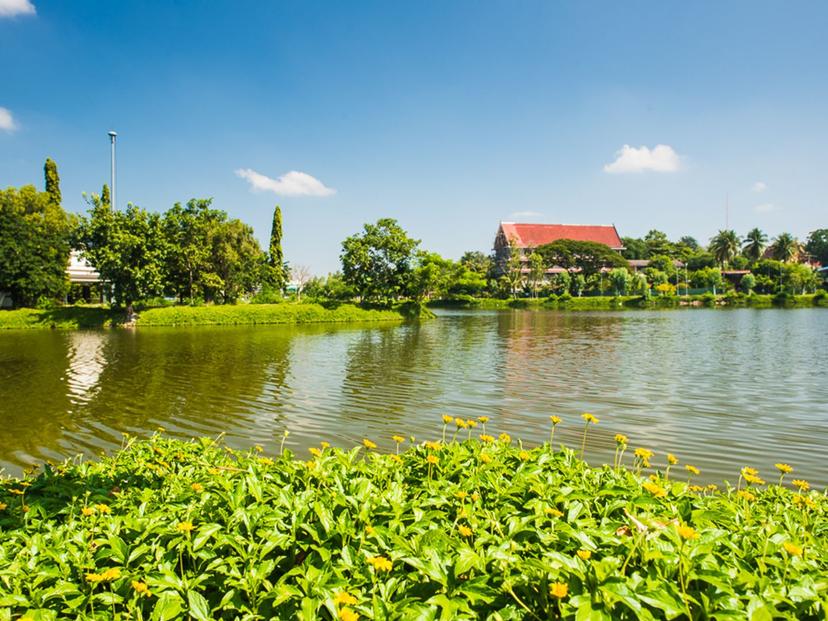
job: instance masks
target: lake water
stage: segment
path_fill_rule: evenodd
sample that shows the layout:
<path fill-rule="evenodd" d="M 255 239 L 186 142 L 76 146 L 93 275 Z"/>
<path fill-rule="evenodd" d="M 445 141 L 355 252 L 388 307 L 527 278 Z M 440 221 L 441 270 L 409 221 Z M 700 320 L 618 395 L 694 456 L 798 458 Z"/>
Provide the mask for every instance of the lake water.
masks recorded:
<path fill-rule="evenodd" d="M 160 426 L 178 437 L 225 434 L 229 443 L 240 448 L 258 444 L 276 452 L 284 429 L 291 431 L 287 445 L 307 457 L 306 448 L 323 440 L 348 447 L 367 437 L 390 449 L 395 432 L 422 440 L 439 438 L 443 413 L 464 417 L 489 416 L 488 433 L 506 431 L 530 446 L 548 439 L 550 414 L 564 418 L 554 440 L 578 448 L 583 424 L 579 415 L 588 410 L 601 420 L 589 433 L 587 456 L 591 463 L 612 461 L 615 432 L 629 435 L 632 449 L 639 446 L 656 450 L 655 463 L 663 463 L 667 451 L 702 469 L 702 481 L 735 480 L 742 465 L 756 466 L 768 480 L 776 479 L 773 462 L 792 463 L 796 474 L 822 486 L 828 483 L 828 310 L 731 310 L 697 309 L 678 311 L 568 312 L 543 311 L 444 312 L 431 322 L 399 326 L 216 327 L 65 332 L 41 331 L 0 333 L 0 464 L 12 475 L 28 464 L 114 449 L 121 444 L 123 431 L 144 437 Z"/>

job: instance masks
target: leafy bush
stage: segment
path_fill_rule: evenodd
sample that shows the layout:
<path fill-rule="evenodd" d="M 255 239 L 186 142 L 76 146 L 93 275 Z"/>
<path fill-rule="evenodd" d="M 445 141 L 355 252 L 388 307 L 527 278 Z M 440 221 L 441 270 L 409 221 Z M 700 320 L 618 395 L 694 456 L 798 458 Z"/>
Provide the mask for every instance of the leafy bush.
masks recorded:
<path fill-rule="evenodd" d="M 209 325 L 276 324 L 291 323 L 344 322 L 367 321 L 399 321 L 402 317 L 399 312 L 387 310 L 364 309 L 348 304 L 343 304 L 333 309 L 327 309 L 318 304 L 302 303 L 280 303 L 282 304 L 230 305 L 195 307 L 181 306 L 166 308 L 150 309 L 140 314 L 137 325 L 142 326 Z"/>
<path fill-rule="evenodd" d="M 297 619 L 576 618 L 592 619 L 755 618 L 822 619 L 825 615 L 828 563 L 828 501 L 802 481 L 794 481 L 799 490 L 764 484 L 756 471 L 745 467 L 736 489 L 693 486 L 694 467 L 667 466 L 642 477 L 654 455 L 640 448 L 630 469 L 623 466 L 627 438 L 619 437 L 614 465 L 593 469 L 569 450 L 554 451 L 549 444 L 530 450 L 512 445 L 509 436 L 487 437 L 484 422 L 479 440 L 427 442 L 396 454 L 312 447 L 310 461 L 296 460 L 290 452 L 266 457 L 261 451 L 237 452 L 208 439 L 187 442 L 155 436 L 148 441 L 127 440 L 121 452 L 97 462 L 49 466 L 23 480 L 7 480 L 0 487 L 0 614 L 5 618 L 179 618 L 212 619 L 263 618 Z"/>

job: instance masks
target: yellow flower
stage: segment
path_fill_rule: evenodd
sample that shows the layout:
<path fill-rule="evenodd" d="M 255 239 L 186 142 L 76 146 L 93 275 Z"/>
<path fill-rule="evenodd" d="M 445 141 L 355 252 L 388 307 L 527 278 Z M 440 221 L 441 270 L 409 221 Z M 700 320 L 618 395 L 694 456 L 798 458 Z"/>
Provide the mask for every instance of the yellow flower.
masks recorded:
<path fill-rule="evenodd" d="M 424 443 L 424 444 L 426 448 L 437 451 L 441 449 L 442 445 L 441 446 L 440 442 L 434 441 L 428 441 Z"/>
<path fill-rule="evenodd" d="M 652 494 L 658 498 L 661 498 L 667 496 L 667 492 L 664 488 L 654 483 L 650 482 L 646 482 L 641 486 Z"/>
<path fill-rule="evenodd" d="M 208 471 L 208 473 L 215 476 L 221 473 L 221 470 L 218 468 L 209 468 Z"/>
<path fill-rule="evenodd" d="M 83 507 L 81 510 L 82 515 L 87 517 L 92 515 L 95 513 L 95 509 L 92 507 Z"/>
<path fill-rule="evenodd" d="M 451 416 L 446 414 L 442 416 L 442 420 L 444 424 L 449 424 L 455 419 Z"/>
<path fill-rule="evenodd" d="M 589 424 L 590 423 L 595 424 L 599 423 L 599 419 L 590 413 L 585 413 L 581 415 L 582 419 L 586 421 L 585 422 Z"/>
<path fill-rule="evenodd" d="M 147 596 L 151 596 L 151 592 L 148 587 L 146 583 L 140 581 L 136 581 L 132 580 L 131 584 L 134 590 L 140 595 Z"/>
<path fill-rule="evenodd" d="M 467 526 L 461 524 L 458 528 L 458 531 L 462 537 L 470 537 L 472 534 L 472 529 Z"/>
<path fill-rule="evenodd" d="M 765 484 L 765 481 L 759 477 L 751 474 L 744 474 L 745 481 L 749 483 L 760 485 Z"/>
<path fill-rule="evenodd" d="M 793 556 L 802 556 L 803 552 L 803 548 L 790 542 L 787 541 L 782 544 L 787 553 Z"/>
<path fill-rule="evenodd" d="M 794 470 L 793 469 L 790 465 L 783 463 L 776 463 L 775 466 L 780 472 L 784 474 L 790 473 Z"/>
<path fill-rule="evenodd" d="M 680 525 L 676 528 L 678 533 L 682 539 L 690 540 L 698 538 L 698 533 L 691 527 L 687 525 Z"/>
<path fill-rule="evenodd" d="M 679 463 L 679 459 L 675 456 L 673 454 L 667 453 L 667 458 L 668 464 L 673 465 L 675 465 Z"/>
<path fill-rule="evenodd" d="M 457 428 L 461 428 L 465 429 L 467 426 L 467 424 L 465 420 L 461 418 L 458 417 L 454 419 L 455 424 Z"/>
<path fill-rule="evenodd" d="M 482 424 L 486 424 L 489 420 L 489 417 L 487 416 L 482 416 L 478 417 L 478 419 Z"/>
<path fill-rule="evenodd" d="M 582 549 L 577 551 L 577 553 L 578 557 L 585 561 L 590 559 L 592 555 L 591 551 L 584 549 Z"/>
<path fill-rule="evenodd" d="M 189 521 L 185 521 L 177 524 L 176 529 L 180 532 L 186 533 L 190 533 L 194 529 L 194 525 Z"/>
<path fill-rule="evenodd" d="M 198 493 L 202 492 L 204 489 L 203 485 L 197 482 L 191 484 L 191 486 L 192 490 Z"/>
<path fill-rule="evenodd" d="M 718 490 L 718 486 L 715 484 L 708 484 L 706 488 L 708 491 L 713 492 L 717 491 Z"/>
<path fill-rule="evenodd" d="M 11 493 L 15 495 L 22 495 L 24 494 L 24 490 L 21 490 L 12 488 L 12 489 L 7 490 Z"/>
<path fill-rule="evenodd" d="M 698 475 L 700 474 L 700 470 L 696 467 L 688 464 L 689 465 L 685 465 L 685 469 L 689 472 L 694 475 Z"/>
<path fill-rule="evenodd" d="M 796 487 L 801 491 L 808 491 L 810 488 L 810 484 L 804 480 L 796 479 L 791 482 Z"/>
<path fill-rule="evenodd" d="M 373 526 L 369 524 L 369 525 L 366 526 L 365 531 L 368 536 L 373 535 L 375 532 L 375 530 Z"/>
<path fill-rule="evenodd" d="M 377 571 L 383 571 L 390 572 L 392 568 L 392 562 L 388 559 L 383 556 L 377 556 L 373 557 L 368 557 L 367 562 Z"/>
<path fill-rule="evenodd" d="M 628 444 L 628 438 L 626 435 L 622 434 L 617 434 L 616 433 L 615 438 L 616 443 L 620 445 L 624 445 Z"/>
<path fill-rule="evenodd" d="M 743 476 L 757 476 L 759 471 L 754 468 L 745 466 L 741 470 L 742 477 Z"/>
<path fill-rule="evenodd" d="M 511 437 L 506 433 L 501 433 L 499 436 L 499 440 L 507 444 L 511 443 Z"/>
<path fill-rule="evenodd" d="M 266 457 L 262 457 L 258 459 L 259 463 L 266 466 L 270 466 L 274 464 L 274 462 L 272 458 Z"/>
<path fill-rule="evenodd" d="M 547 507 L 545 509 L 545 513 L 554 517 L 561 517 L 565 514 L 559 510 L 555 508 Z"/>
<path fill-rule="evenodd" d="M 519 459 L 522 461 L 526 461 L 530 459 L 530 455 L 527 451 L 523 450 L 525 451 L 520 451 L 519 455 Z"/>
<path fill-rule="evenodd" d="M 376 449 L 377 445 L 372 441 L 368 439 L 363 439 L 362 444 L 368 449 Z"/>
<path fill-rule="evenodd" d="M 6 509 L 8 505 L 5 503 L 0 502 L 0 511 L 4 510 Z"/>
<path fill-rule="evenodd" d="M 646 461 L 652 458 L 654 454 L 651 450 L 643 448 L 635 448 L 634 456 Z"/>
<path fill-rule="evenodd" d="M 310 454 L 315 457 L 321 457 L 321 450 L 315 447 L 311 447 L 309 450 Z"/>
<path fill-rule="evenodd" d="M 260 453 L 264 451 L 264 450 L 262 446 L 258 444 L 257 443 L 254 447 L 255 451 Z"/>
<path fill-rule="evenodd" d="M 390 454 L 388 457 L 390 460 L 400 464 L 402 463 L 402 458 L 398 455 L 394 454 Z"/>
<path fill-rule="evenodd" d="M 463 500 L 468 496 L 467 492 L 463 491 L 460 491 L 456 492 L 455 497 L 462 501 Z"/>
<path fill-rule="evenodd" d="M 339 618 L 343 621 L 358 621 L 360 615 L 354 611 L 346 607 L 342 607 L 339 613 Z"/>
<path fill-rule="evenodd" d="M 392 439 L 396 444 L 400 444 L 405 441 L 405 437 L 398 435 L 394 435 L 393 437 L 392 435 Z"/>
<path fill-rule="evenodd" d="M 690 491 L 696 493 L 701 492 L 705 489 L 701 486 L 697 485 L 690 485 L 689 488 Z"/>
<path fill-rule="evenodd" d="M 757 497 L 752 493 L 746 490 L 740 490 L 737 494 L 739 497 L 744 499 L 748 501 L 754 501 Z"/>
<path fill-rule="evenodd" d="M 480 459 L 482 462 L 487 464 L 492 462 L 492 457 L 487 453 L 481 453 L 480 455 Z"/>
<path fill-rule="evenodd" d="M 493 436 L 485 434 L 481 434 L 480 437 L 481 442 L 490 443 L 495 441 L 495 439 Z"/>
<path fill-rule="evenodd" d="M 466 419 L 466 424 L 468 428 L 476 428 L 478 424 L 476 420 L 470 419 Z"/>
<path fill-rule="evenodd" d="M 105 514 L 110 514 L 111 510 L 109 506 L 104 504 L 96 504 L 95 507 L 100 513 Z"/>
<path fill-rule="evenodd" d="M 470 496 L 470 497 L 473 502 L 477 502 L 478 501 L 480 497 L 478 493 L 476 492 Z"/>
<path fill-rule="evenodd" d="M 434 455 L 428 455 L 426 459 L 429 464 L 437 464 L 439 461 L 438 457 Z"/>
<path fill-rule="evenodd" d="M 103 581 L 103 577 L 101 574 L 95 573 L 87 573 L 85 576 L 86 581 L 92 583 L 97 583 Z"/>
<path fill-rule="evenodd" d="M 549 417 L 553 425 L 556 425 L 562 422 L 562 419 L 558 416 L 554 415 Z"/>
<path fill-rule="evenodd" d="M 337 594 L 334 598 L 335 604 L 344 605 L 353 605 L 357 604 L 357 599 L 353 596 L 346 592 L 342 591 Z"/>
<path fill-rule="evenodd" d="M 567 584 L 563 583 L 556 582 L 551 584 L 550 585 L 550 595 L 556 598 L 561 599 L 567 596 L 568 590 Z"/>
<path fill-rule="evenodd" d="M 323 450 L 328 448 L 330 447 L 330 443 L 326 441 L 322 441 L 321 440 L 320 445 Z"/>

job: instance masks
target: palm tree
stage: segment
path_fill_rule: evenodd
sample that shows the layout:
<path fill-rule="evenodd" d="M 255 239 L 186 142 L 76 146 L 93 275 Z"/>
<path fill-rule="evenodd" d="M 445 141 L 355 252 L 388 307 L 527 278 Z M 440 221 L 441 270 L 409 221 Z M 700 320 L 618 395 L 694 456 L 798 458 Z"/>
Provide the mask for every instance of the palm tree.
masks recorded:
<path fill-rule="evenodd" d="M 788 262 L 795 260 L 799 255 L 801 251 L 801 246 L 797 239 L 788 233 L 781 233 L 774 241 L 771 247 L 773 258 L 779 261 Z"/>
<path fill-rule="evenodd" d="M 732 230 L 720 230 L 711 240 L 709 249 L 719 264 L 724 266 L 735 257 L 738 253 L 740 245 L 740 240 L 737 234 Z"/>
<path fill-rule="evenodd" d="M 751 261 L 755 263 L 761 258 L 766 246 L 768 239 L 767 235 L 760 228 L 754 228 L 748 232 L 744 239 L 742 249 L 743 255 Z"/>

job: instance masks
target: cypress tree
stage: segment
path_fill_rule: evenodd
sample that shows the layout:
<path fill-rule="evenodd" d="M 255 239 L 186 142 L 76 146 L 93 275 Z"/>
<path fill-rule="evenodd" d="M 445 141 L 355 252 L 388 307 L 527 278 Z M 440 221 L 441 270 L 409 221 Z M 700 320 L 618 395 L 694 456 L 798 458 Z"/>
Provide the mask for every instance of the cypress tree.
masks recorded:
<path fill-rule="evenodd" d="M 277 205 L 274 210 L 269 248 L 269 262 L 271 269 L 273 286 L 280 291 L 284 288 L 286 279 L 284 269 L 284 260 L 282 248 L 282 217 L 280 207 Z"/>
<path fill-rule="evenodd" d="M 45 189 L 46 193 L 50 195 L 51 202 L 57 205 L 61 205 L 62 199 L 60 188 L 60 182 L 56 164 L 51 158 L 47 158 L 44 165 Z"/>
<path fill-rule="evenodd" d="M 107 184 L 104 184 L 102 188 L 101 194 L 100 196 L 101 204 L 107 206 L 111 206 L 111 199 L 110 190 Z"/>

